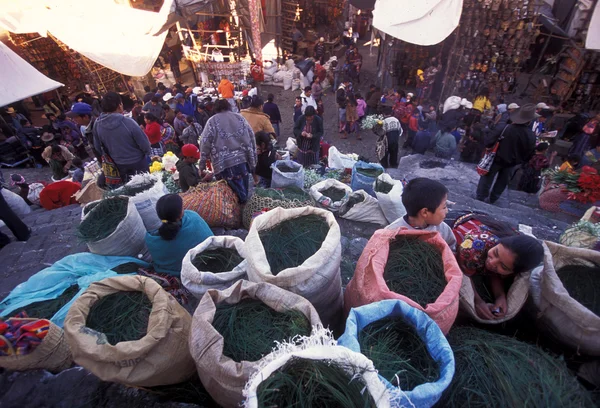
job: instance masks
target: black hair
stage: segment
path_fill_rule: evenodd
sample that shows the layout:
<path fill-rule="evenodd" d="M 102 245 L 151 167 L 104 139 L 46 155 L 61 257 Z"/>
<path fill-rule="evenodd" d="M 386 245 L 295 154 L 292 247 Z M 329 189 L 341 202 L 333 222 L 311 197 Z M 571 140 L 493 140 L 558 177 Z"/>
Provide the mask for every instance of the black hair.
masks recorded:
<path fill-rule="evenodd" d="M 65 121 L 66 119 L 66 115 L 63 113 L 61 114 L 56 118 L 60 121 Z"/>
<path fill-rule="evenodd" d="M 150 92 L 151 90 L 150 86 L 146 85 L 145 87 L 144 85 L 144 91 L 146 92 Z"/>
<path fill-rule="evenodd" d="M 122 103 L 121 97 L 118 93 L 114 92 L 109 92 L 102 97 L 101 106 L 103 112 L 112 113 L 116 111 Z"/>
<path fill-rule="evenodd" d="M 264 131 L 259 131 L 255 133 L 256 146 L 260 146 L 263 142 L 264 143 L 268 146 L 269 146 L 271 142 L 271 138 L 270 134 Z"/>
<path fill-rule="evenodd" d="M 342 83 L 349 83 L 351 82 L 349 78 L 348 77 L 344 77 L 342 81 Z"/>
<path fill-rule="evenodd" d="M 241 107 L 242 109 L 246 109 L 250 107 L 251 106 L 252 98 L 248 96 L 244 96 L 241 101 Z"/>
<path fill-rule="evenodd" d="M 375 89 L 376 87 L 376 85 L 372 84 L 370 85 L 369 86 L 370 89 Z"/>
<path fill-rule="evenodd" d="M 312 106 L 310 105 L 305 108 L 304 116 L 315 116 L 316 114 L 315 108 Z"/>
<path fill-rule="evenodd" d="M 179 109 L 175 109 L 174 112 L 175 115 L 178 115 L 181 111 Z"/>
<path fill-rule="evenodd" d="M 475 99 L 482 97 L 488 98 L 489 96 L 489 89 L 486 87 L 485 87 L 476 95 Z"/>
<path fill-rule="evenodd" d="M 567 156 L 566 160 L 571 163 L 575 162 L 576 163 L 580 163 L 581 161 L 581 156 L 578 154 L 572 153 Z"/>
<path fill-rule="evenodd" d="M 181 219 L 180 219 L 183 209 L 183 199 L 177 194 L 168 194 L 161 197 L 156 204 L 156 211 L 159 218 L 161 219 L 162 223 L 161 227 L 158 229 L 158 233 L 164 240 L 169 241 L 175 239 L 181 227 Z"/>
<path fill-rule="evenodd" d="M 52 154 L 59 153 L 63 152 L 59 144 L 55 143 L 53 145 L 52 143 L 51 150 Z"/>
<path fill-rule="evenodd" d="M 312 88 L 310 86 L 306 86 L 304 89 L 304 92 L 312 91 Z"/>
<path fill-rule="evenodd" d="M 213 109 L 215 113 L 219 113 L 229 111 L 231 110 L 231 106 L 227 100 L 225 99 L 218 99 L 214 104 Z"/>
<path fill-rule="evenodd" d="M 48 113 L 50 114 L 46 114 L 46 116 L 49 120 L 49 116 L 50 117 L 52 116 L 56 118 L 56 114 L 54 113 Z"/>
<path fill-rule="evenodd" d="M 544 257 L 544 250 L 542 244 L 536 238 L 526 235 L 517 235 L 515 236 L 502 238 L 499 243 L 512 252 L 515 256 L 513 267 L 513 272 L 517 274 L 528 271 L 534 268 L 542 262 Z"/>
<path fill-rule="evenodd" d="M 355 95 L 354 95 L 357 100 L 359 99 L 363 99 L 362 98 L 361 94 L 357 92 Z"/>
<path fill-rule="evenodd" d="M 269 93 L 267 97 L 268 102 L 273 102 L 274 98 L 274 95 L 271 93 Z"/>
<path fill-rule="evenodd" d="M 162 108 L 162 109 L 167 111 L 171 109 L 169 105 L 165 104 Z"/>
<path fill-rule="evenodd" d="M 256 95 L 254 96 L 253 96 L 250 103 L 250 107 L 255 108 L 259 108 L 263 106 L 264 105 L 264 101 L 263 100 L 260 96 Z"/>
<path fill-rule="evenodd" d="M 190 124 L 192 124 L 195 120 L 195 118 L 193 116 L 189 115 L 187 116 L 186 117 L 186 122 Z"/>
<path fill-rule="evenodd" d="M 417 216 L 420 211 L 425 208 L 431 212 L 435 212 L 436 210 L 444 200 L 448 193 L 448 189 L 440 182 L 426 178 L 416 178 L 409 181 L 409 182 L 405 187 L 402 194 L 402 203 L 406 209 L 408 216 L 413 217 Z"/>
<path fill-rule="evenodd" d="M 296 96 L 295 99 L 296 100 L 301 100 L 301 97 L 300 96 Z"/>
<path fill-rule="evenodd" d="M 535 148 L 536 151 L 538 152 L 542 152 L 548 149 L 549 147 L 549 143 L 545 142 L 541 142 L 543 143 L 539 143 Z"/>
<path fill-rule="evenodd" d="M 144 118 L 152 122 L 158 122 L 159 120 L 160 119 L 153 114 L 151 113 L 146 113 L 144 116 Z"/>
<path fill-rule="evenodd" d="M 29 121 L 26 119 L 22 119 L 21 118 L 20 123 L 22 126 L 26 125 Z"/>
<path fill-rule="evenodd" d="M 83 162 L 81 158 L 77 157 L 75 157 L 72 161 L 72 163 L 75 167 L 80 168 L 84 167 L 83 166 Z"/>
<path fill-rule="evenodd" d="M 159 98 L 155 96 L 154 95 L 151 99 L 151 102 L 157 103 L 159 102 Z"/>
<path fill-rule="evenodd" d="M 157 87 L 158 90 L 162 91 L 166 90 L 166 86 L 161 82 L 160 82 Z"/>

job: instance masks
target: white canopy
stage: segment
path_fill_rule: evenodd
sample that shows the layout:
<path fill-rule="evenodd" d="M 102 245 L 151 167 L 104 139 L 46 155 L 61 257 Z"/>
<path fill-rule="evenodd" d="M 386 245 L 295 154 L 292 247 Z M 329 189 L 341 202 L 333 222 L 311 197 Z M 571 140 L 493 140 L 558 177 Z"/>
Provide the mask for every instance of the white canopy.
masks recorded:
<path fill-rule="evenodd" d="M 585 46 L 586 48 L 596 50 L 600 50 L 600 2 L 597 3 L 593 12 L 592 18 L 589 25 L 587 35 Z"/>
<path fill-rule="evenodd" d="M 417 2 L 410 0 L 377 0 L 373 12 L 373 26 L 383 32 L 401 40 L 418 45 L 433 45 L 442 41 L 451 34 L 458 25 L 462 11 L 463 0 L 424 0 Z"/>
<path fill-rule="evenodd" d="M 5 106 L 28 97 L 56 89 L 64 85 L 47 77 L 38 71 L 15 53 L 0 41 L 0 78 L 3 78 L 0 82 L 0 106 Z"/>

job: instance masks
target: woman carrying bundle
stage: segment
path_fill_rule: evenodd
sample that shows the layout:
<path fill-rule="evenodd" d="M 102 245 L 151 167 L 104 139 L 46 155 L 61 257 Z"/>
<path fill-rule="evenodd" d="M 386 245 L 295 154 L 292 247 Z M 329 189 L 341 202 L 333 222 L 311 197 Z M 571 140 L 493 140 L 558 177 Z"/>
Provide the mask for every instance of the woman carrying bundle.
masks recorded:
<path fill-rule="evenodd" d="M 213 234 L 206 222 L 195 212 L 183 209 L 183 200 L 178 194 L 168 194 L 163 196 L 157 201 L 156 208 L 157 214 L 163 223 L 159 229 L 146 234 L 145 241 L 152 258 L 155 271 L 175 276 L 179 278 L 181 273 L 182 261 L 187 252 L 198 245 Z"/>
<path fill-rule="evenodd" d="M 473 284 L 473 277 L 478 275 L 489 279 L 491 290 L 495 300 L 493 304 L 485 302 L 473 285 L 474 289 L 474 301 L 477 314 L 483 319 L 491 320 L 504 317 L 507 311 L 507 302 L 503 279 L 531 270 L 543 260 L 543 248 L 540 242 L 531 236 L 521 235 L 509 226 L 484 215 L 474 214 L 466 214 L 456 220 L 453 229 L 457 242 L 456 258 L 463 273 L 469 277 Z"/>

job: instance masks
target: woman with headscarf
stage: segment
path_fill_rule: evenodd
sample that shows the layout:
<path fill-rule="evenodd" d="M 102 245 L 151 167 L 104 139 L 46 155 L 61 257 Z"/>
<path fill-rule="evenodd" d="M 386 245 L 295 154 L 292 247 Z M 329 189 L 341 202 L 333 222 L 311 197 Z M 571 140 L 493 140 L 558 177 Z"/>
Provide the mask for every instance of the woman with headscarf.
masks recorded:
<path fill-rule="evenodd" d="M 315 109 L 311 106 L 307 106 L 304 115 L 300 116 L 296 122 L 294 128 L 294 133 L 297 142 L 298 148 L 296 160 L 305 167 L 318 163 L 319 159 L 320 143 L 323 133 L 323 128 L 322 119 L 316 115 Z"/>

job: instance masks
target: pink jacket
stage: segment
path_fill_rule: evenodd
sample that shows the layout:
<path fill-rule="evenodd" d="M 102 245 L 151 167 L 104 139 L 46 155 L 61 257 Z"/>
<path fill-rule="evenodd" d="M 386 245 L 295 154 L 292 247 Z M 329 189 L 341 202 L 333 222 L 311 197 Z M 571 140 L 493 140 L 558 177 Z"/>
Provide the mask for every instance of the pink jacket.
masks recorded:
<path fill-rule="evenodd" d="M 357 114 L 359 118 L 363 117 L 365 114 L 365 110 L 367 106 L 365 101 L 362 99 L 357 99 Z"/>

